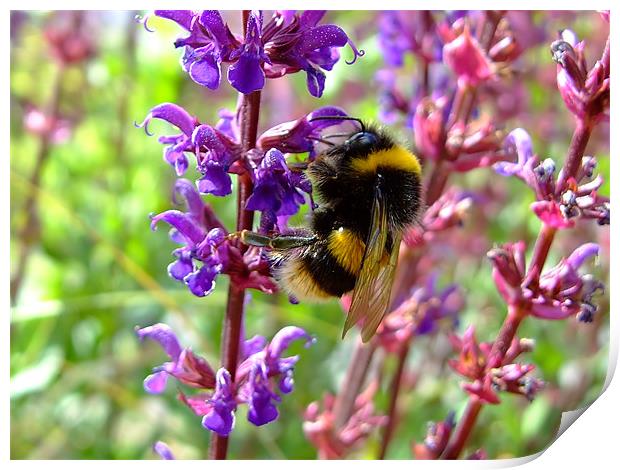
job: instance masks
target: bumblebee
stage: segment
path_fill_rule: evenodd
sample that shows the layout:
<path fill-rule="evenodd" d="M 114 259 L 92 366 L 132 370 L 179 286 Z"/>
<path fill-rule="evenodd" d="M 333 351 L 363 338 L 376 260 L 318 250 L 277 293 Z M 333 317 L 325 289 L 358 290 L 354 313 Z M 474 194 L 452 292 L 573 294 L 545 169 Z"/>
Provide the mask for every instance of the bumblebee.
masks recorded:
<path fill-rule="evenodd" d="M 307 174 L 319 204 L 311 214 L 309 228 L 294 229 L 289 233 L 269 237 L 249 231 L 240 232 L 242 241 L 250 245 L 268 247 L 274 276 L 283 289 L 298 299 L 324 299 L 341 296 L 352 291 L 352 299 L 342 334 L 343 339 L 349 329 L 363 319 L 362 339 L 365 343 L 372 338 L 389 307 L 391 291 L 402 233 L 406 227 L 417 222 L 421 208 L 421 166 L 416 156 L 401 145 L 382 128 L 365 124 L 358 118 L 334 116 L 323 116 L 314 119 L 352 120 L 359 124 L 360 129 L 348 134 L 337 134 L 347 139 L 338 145 L 323 139 L 330 146 L 307 166 Z"/>

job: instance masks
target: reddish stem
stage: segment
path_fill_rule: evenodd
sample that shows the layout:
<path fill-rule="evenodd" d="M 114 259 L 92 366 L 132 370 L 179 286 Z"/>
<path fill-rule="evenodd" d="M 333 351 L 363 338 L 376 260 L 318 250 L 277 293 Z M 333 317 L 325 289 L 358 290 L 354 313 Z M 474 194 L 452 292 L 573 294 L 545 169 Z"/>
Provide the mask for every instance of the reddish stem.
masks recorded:
<path fill-rule="evenodd" d="M 375 348 L 374 343 L 364 344 L 359 339 L 357 344 L 340 392 L 337 396 L 334 405 L 334 430 L 337 432 L 347 423 L 351 416 L 354 408 L 356 398 L 364 382 Z"/>
<path fill-rule="evenodd" d="M 573 134 L 571 142 L 563 169 L 560 173 L 556 187 L 556 196 L 561 195 L 565 188 L 568 179 L 575 176 L 580 167 L 583 156 L 593 128 L 593 124 L 591 120 L 587 118 L 582 119 L 578 119 L 576 128 Z"/>
<path fill-rule="evenodd" d="M 479 413 L 482 407 L 482 402 L 478 399 L 474 397 L 471 397 L 468 402 L 464 413 L 459 423 L 452 436 L 451 440 L 446 448 L 440 458 L 446 460 L 452 460 L 457 458 L 462 450 L 473 428 Z"/>
<path fill-rule="evenodd" d="M 17 257 L 16 268 L 10 282 L 10 293 L 11 303 L 15 304 L 24 277 L 28 259 L 37 236 L 36 224 L 37 220 L 37 198 L 38 192 L 33 189 L 27 196 L 22 210 L 26 218 L 22 227 L 18 233 L 17 240 L 21 249 Z M 54 130 L 50 129 L 40 135 L 40 141 L 35 160 L 34 168 L 29 179 L 29 188 L 36 188 L 40 185 L 41 179 L 52 146 L 51 137 Z M 64 65 L 59 63 L 59 67 L 54 78 L 51 95 L 45 109 L 46 118 L 53 122 L 59 117 L 62 88 L 64 77 Z"/>
<path fill-rule="evenodd" d="M 384 460 L 386 455 L 388 447 L 394 433 L 398 419 L 397 412 L 397 403 L 402 383 L 403 374 L 405 369 L 406 360 L 410 349 L 410 343 L 406 343 L 401 348 L 398 355 L 398 361 L 397 368 L 390 387 L 390 399 L 388 411 L 388 421 L 384 432 L 379 455 L 379 459 Z"/>
<path fill-rule="evenodd" d="M 229 286 L 227 306 L 222 333 L 222 344 L 221 348 L 222 366 L 228 370 L 234 382 L 238 363 L 242 329 L 245 289 L 240 288 L 231 282 Z M 244 158 L 247 158 L 247 153 L 256 147 L 260 106 L 261 91 L 257 91 L 242 96 L 239 119 L 241 144 L 243 151 Z M 246 203 L 252 191 L 252 181 L 248 171 L 238 176 L 237 213 L 237 232 L 246 229 L 251 231 L 253 224 L 253 212 L 245 209 Z M 210 459 L 226 459 L 228 446 L 228 438 L 213 432 L 209 452 Z M 242 15 L 245 32 L 250 11 L 244 10 Z"/>

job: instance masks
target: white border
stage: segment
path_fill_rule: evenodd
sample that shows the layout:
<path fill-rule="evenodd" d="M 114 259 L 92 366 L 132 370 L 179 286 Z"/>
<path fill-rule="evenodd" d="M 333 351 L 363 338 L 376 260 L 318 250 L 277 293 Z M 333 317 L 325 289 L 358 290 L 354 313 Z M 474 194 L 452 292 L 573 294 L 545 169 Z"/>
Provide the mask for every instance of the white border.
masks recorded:
<path fill-rule="evenodd" d="M 527 457 L 505 461 L 464 461 L 452 462 L 390 461 L 389 466 L 408 466 L 442 468 L 453 466 L 469 468 L 499 468 L 525 464 L 527 468 L 547 470 L 557 466 L 608 468 L 617 465 L 617 420 L 620 415 L 620 386 L 617 379 L 612 380 L 618 358 L 618 340 L 617 297 L 610 298 L 611 326 L 611 337 L 608 378 L 609 386 L 598 400 L 553 444 L 537 458 Z M 586 3 L 574 0 L 525 2 L 517 1 L 488 3 L 479 0 L 464 2 L 436 0 L 431 4 L 421 1 L 383 0 L 380 5 L 384 9 L 412 9 L 416 8 L 451 9 L 463 8 L 482 9 L 490 7 L 508 9 L 568 9 L 572 7 L 577 10 L 611 9 L 612 34 L 615 47 L 619 22 L 616 16 L 620 9 L 614 9 L 610 1 L 591 0 Z M 2 313 L 0 332 L 0 360 L 4 361 L 0 378 L 0 397 L 2 405 L 0 418 L 0 461 L 7 461 L 9 457 L 10 419 L 9 421 L 10 403 L 8 389 L 10 351 L 9 346 L 10 317 L 9 293 L 9 224 L 5 223 L 0 233 L 0 242 L 5 268 L 1 271 L 3 291 L 2 301 L 6 307 Z M 25 0 L 18 2 L 9 2 L 8 8 L 17 9 L 82 9 L 87 6 L 92 9 L 113 10 L 163 8 L 213 8 L 222 3 L 226 9 L 247 8 L 249 1 L 231 0 L 226 2 L 170 1 L 153 3 L 112 0 L 104 2 L 63 1 L 49 2 Z M 2 102 L 5 112 L 1 131 L 5 148 L 10 145 L 10 133 L 7 116 L 9 107 L 9 10 L 5 9 L 2 16 L 2 29 L 5 38 L 2 49 L 5 71 L 2 75 Z M 2 214 L 9 214 L 9 150 L 4 152 L 0 174 L 6 183 L 0 185 Z M 612 119 L 611 126 L 611 181 L 617 181 L 620 155 L 617 136 L 618 126 Z M 268 9 L 291 8 L 303 9 L 309 6 L 307 1 L 276 2 L 272 1 L 252 1 L 252 7 Z M 317 0 L 311 3 L 312 8 L 339 9 L 343 10 L 362 9 L 367 6 L 359 2 L 340 2 Z M 206 463 L 202 461 L 176 461 L 175 466 L 202 468 L 206 465 L 231 468 L 237 465 L 235 461 Z M 611 246 L 610 287 L 618 284 L 618 260 L 615 256 L 614 242 Z M 141 466 L 166 465 L 157 461 L 114 462 L 114 465 Z M 11 461 L 10 466 L 17 468 L 39 468 L 39 463 L 28 461 Z M 78 461 L 53 461 L 45 464 L 76 468 L 84 466 Z M 384 464 L 374 461 L 360 461 L 355 464 L 365 468 Z M 613 92 L 612 97 L 613 109 L 619 109 L 618 92 Z M 284 468 L 289 466 L 289 462 L 270 462 L 270 466 Z M 618 191 L 612 191 L 612 206 L 618 207 Z M 108 462 L 88 462 L 95 467 L 109 467 Z M 295 466 L 310 467 L 311 463 L 300 460 Z M 611 240 L 615 240 L 618 231 L 611 227 Z M 45 420 L 46 416 L 33 416 L 32 419 Z M 325 462 L 328 467 L 339 463 Z"/>

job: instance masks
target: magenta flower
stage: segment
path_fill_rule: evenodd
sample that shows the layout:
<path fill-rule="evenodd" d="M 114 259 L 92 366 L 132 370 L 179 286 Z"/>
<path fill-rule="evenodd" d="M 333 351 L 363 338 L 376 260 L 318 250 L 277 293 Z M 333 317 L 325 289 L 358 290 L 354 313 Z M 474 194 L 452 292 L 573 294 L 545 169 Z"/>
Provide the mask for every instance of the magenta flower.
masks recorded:
<path fill-rule="evenodd" d="M 341 427 L 336 429 L 334 412 L 335 397 L 328 394 L 324 396 L 322 403 L 314 402 L 308 405 L 304 414 L 303 430 L 307 438 L 317 449 L 319 459 L 341 459 L 361 445 L 370 435 L 375 430 L 385 425 L 387 417 L 376 414 L 373 403 L 373 397 L 377 389 L 377 383 L 371 383 L 364 392 L 356 397 L 354 406 L 350 419 Z"/>
<path fill-rule="evenodd" d="M 535 367 L 530 364 L 524 365 L 512 362 L 522 353 L 532 351 L 532 341 L 514 339 L 501 363 L 496 365 L 497 357 L 491 357 L 492 343 L 478 343 L 476 340 L 474 326 L 469 326 L 462 338 L 452 335 L 450 339 L 455 350 L 459 352 L 459 357 L 448 361 L 449 366 L 459 374 L 472 381 L 462 384 L 462 388 L 472 395 L 489 404 L 497 404 L 501 402 L 498 392 L 502 391 L 522 395 L 531 401 L 535 395 L 544 386 L 543 382 L 528 375 Z"/>
<path fill-rule="evenodd" d="M 190 33 L 187 37 L 178 39 L 174 46 L 186 48 L 182 59 L 183 68 L 195 82 L 215 90 L 221 82 L 221 63 L 229 63 L 228 79 L 232 86 L 243 94 L 264 88 L 265 78 L 275 78 L 302 70 L 306 72 L 308 89 L 313 96 L 320 97 L 324 90 L 325 75 L 320 69 L 329 71 L 339 59 L 338 49 L 349 44 L 354 51 L 354 59 L 364 53 L 357 50 L 344 31 L 336 25 L 318 25 L 325 11 L 307 11 L 300 14 L 276 11 L 271 19 L 263 25 L 263 12 L 253 10 L 249 15 L 244 39 L 233 35 L 218 11 L 208 10 L 195 14 L 190 11 L 171 11 L 155 10 L 156 15 L 174 21 Z"/>
<path fill-rule="evenodd" d="M 584 52 L 585 45 L 583 41 L 579 42 L 576 35 L 571 30 L 565 30 L 560 33 L 560 38 L 551 44 L 552 57 L 557 64 L 557 82 L 558 88 L 567 107 L 574 115 L 582 119 L 591 119 L 595 122 L 609 119 L 610 81 L 609 62 L 605 63 L 597 61 L 592 68 L 588 70 Z"/>

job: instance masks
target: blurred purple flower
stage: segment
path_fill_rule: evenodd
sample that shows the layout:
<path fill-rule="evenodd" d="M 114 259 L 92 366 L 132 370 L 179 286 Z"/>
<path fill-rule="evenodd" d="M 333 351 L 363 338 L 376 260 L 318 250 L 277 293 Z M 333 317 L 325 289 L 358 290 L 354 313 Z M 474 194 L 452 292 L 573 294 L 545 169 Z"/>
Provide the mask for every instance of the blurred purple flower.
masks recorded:
<path fill-rule="evenodd" d="M 443 43 L 434 31 L 432 13 L 428 11 L 382 11 L 379 17 L 379 45 L 386 63 L 391 66 L 401 67 L 404 62 L 404 56 L 408 51 L 417 55 L 427 62 L 441 62 Z"/>
<path fill-rule="evenodd" d="M 276 11 L 270 20 L 263 25 L 263 12 L 253 10 L 249 15 L 244 39 L 233 35 L 218 11 L 206 10 L 201 12 L 156 10 L 154 14 L 176 22 L 190 33 L 188 37 L 177 39 L 175 47 L 185 47 L 182 63 L 184 69 L 195 82 L 212 89 L 218 88 L 221 80 L 221 63 L 229 63 L 228 80 L 234 88 L 243 93 L 248 93 L 262 89 L 266 78 L 275 78 L 302 70 L 306 71 L 308 89 L 313 96 L 320 97 L 324 89 L 325 75 L 320 69 L 330 70 L 339 59 L 338 48 L 349 44 L 354 52 L 354 59 L 364 53 L 357 50 L 344 31 L 336 25 L 318 25 L 325 11 L 307 11 L 300 14 L 289 12 Z"/>
<path fill-rule="evenodd" d="M 157 441 L 153 446 L 153 451 L 159 455 L 163 460 L 175 460 L 175 458 L 171 450 L 167 444 L 161 441 Z"/>
<path fill-rule="evenodd" d="M 528 293 L 531 298 L 532 306 L 532 314 L 537 317 L 545 319 L 563 319 L 575 314 L 579 320 L 585 322 L 591 322 L 598 308 L 593 302 L 593 298 L 596 293 L 605 289 L 602 282 L 596 280 L 589 274 L 582 275 L 578 271 L 585 261 L 598 255 L 599 246 L 593 243 L 587 243 L 575 249 L 570 256 L 560 261 L 558 265 L 543 274 L 540 278 L 538 292 Z"/>
<path fill-rule="evenodd" d="M 381 346 L 388 351 L 394 353 L 399 351 L 402 345 L 410 341 L 413 336 L 427 335 L 435 332 L 444 324 L 451 329 L 458 325 L 458 314 L 463 306 L 463 299 L 462 294 L 456 285 L 450 285 L 441 290 L 437 289 L 438 272 L 429 275 L 425 285 L 412 288 L 409 297 L 385 317 L 377 333 Z"/>
<path fill-rule="evenodd" d="M 414 443 L 413 448 L 413 452 L 417 460 L 434 460 L 438 459 L 446 447 L 456 423 L 453 412 L 451 412 L 444 421 L 438 422 L 429 422 L 427 426 L 427 433 L 426 437 L 422 443 Z"/>

